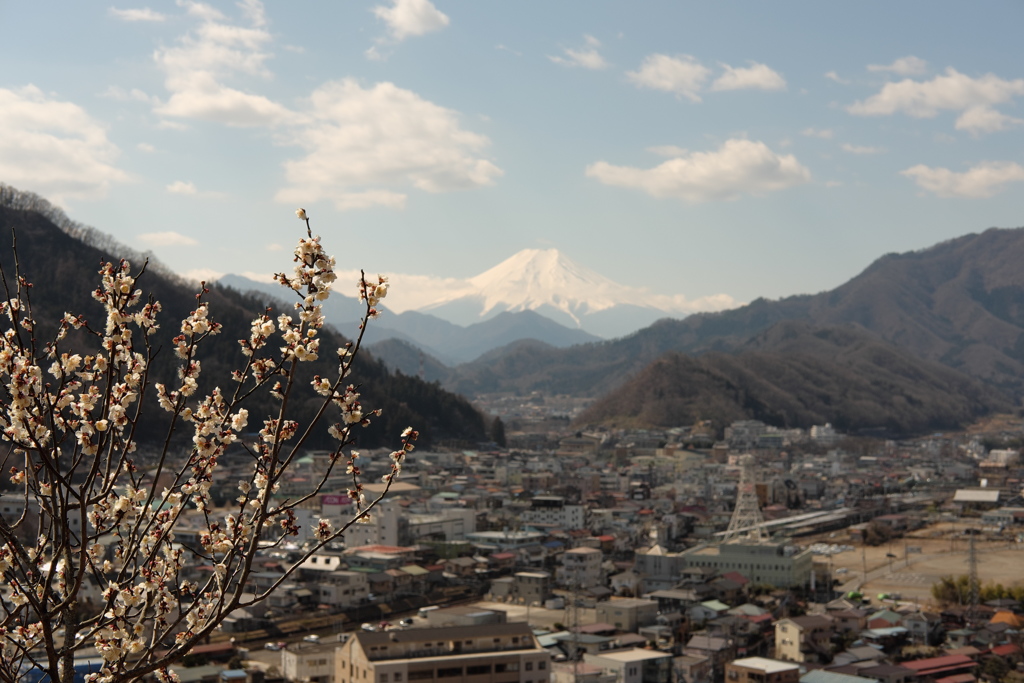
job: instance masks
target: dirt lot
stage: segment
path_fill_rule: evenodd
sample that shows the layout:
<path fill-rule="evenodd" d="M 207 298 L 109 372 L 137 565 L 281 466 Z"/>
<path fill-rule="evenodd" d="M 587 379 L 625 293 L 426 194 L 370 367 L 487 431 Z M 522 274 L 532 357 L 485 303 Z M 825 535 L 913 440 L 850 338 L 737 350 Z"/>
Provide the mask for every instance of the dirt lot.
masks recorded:
<path fill-rule="evenodd" d="M 931 601 L 931 586 L 942 577 L 968 573 L 968 540 L 963 532 L 967 525 L 943 523 L 913 532 L 906 537 L 878 547 L 863 547 L 857 544 L 854 550 L 838 553 L 831 558 L 834 576 L 842 582 L 844 590 L 862 589 L 865 595 L 875 599 L 878 593 L 899 593 L 903 600 L 917 601 L 923 605 Z M 1014 542 L 1012 538 L 1004 540 L 994 540 L 987 536 L 978 536 L 976 542 L 979 578 L 982 584 L 1001 583 L 1008 586 L 1024 583 L 1024 544 Z M 816 556 L 816 562 L 828 565 L 828 556 Z M 820 539 L 830 543 L 845 543 L 841 538 Z M 868 581 L 864 582 L 865 564 Z M 914 552 L 914 548 L 920 548 L 920 552 Z"/>

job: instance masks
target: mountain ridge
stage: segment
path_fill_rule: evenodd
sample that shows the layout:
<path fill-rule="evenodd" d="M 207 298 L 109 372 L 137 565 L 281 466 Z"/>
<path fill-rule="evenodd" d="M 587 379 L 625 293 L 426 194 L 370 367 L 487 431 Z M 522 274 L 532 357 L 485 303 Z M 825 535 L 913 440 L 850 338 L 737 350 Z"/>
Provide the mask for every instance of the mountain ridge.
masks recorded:
<path fill-rule="evenodd" d="M 33 283 L 32 296 L 33 311 L 38 323 L 35 332 L 42 340 L 51 335 L 67 310 L 85 315 L 88 320 L 103 321 L 103 310 L 91 295 L 98 281 L 97 268 L 102 261 L 117 261 L 121 254 L 110 253 L 90 245 L 59 227 L 43 213 L 30 209 L 12 207 L 0 202 L 0 231 L 18 236 L 18 258 L 24 275 Z M 412 377 L 390 372 L 368 352 L 359 359 L 352 380 L 360 384 L 365 405 L 383 410 L 383 414 L 358 435 L 359 444 L 368 447 L 395 443 L 398 433 L 411 424 L 421 432 L 424 445 L 445 439 L 473 443 L 484 439 L 486 432 L 481 414 L 463 398 Z M 225 288 L 211 286 L 206 298 L 210 303 L 211 317 L 223 325 L 223 335 L 199 351 L 203 372 L 200 382 L 201 391 L 232 386 L 230 371 L 244 361 L 239 345 L 231 340 L 249 337 L 250 321 L 265 310 L 266 301 Z M 160 318 L 161 326 L 151 338 L 153 345 L 164 349 L 153 358 L 150 381 L 169 381 L 175 373 L 172 337 L 177 334 L 179 322 L 194 308 L 196 288 L 175 278 L 167 278 L 155 271 L 147 271 L 139 286 L 159 300 L 163 308 Z M 329 377 L 338 368 L 328 353 L 316 361 L 304 364 L 298 382 L 308 384 L 315 372 Z M 161 411 L 150 409 L 139 433 L 162 435 Z M 251 398 L 250 412 L 256 415 L 272 413 L 275 399 L 259 394 Z M 296 401 L 294 418 L 306 423 L 316 409 L 315 402 Z M 344 339 L 331 329 L 323 332 L 322 343 L 326 349 L 344 346 Z M 13 249 L 1 249 L 0 262 L 7 274 L 14 273 Z M 331 443 L 325 429 L 310 442 L 311 447 L 322 447 Z"/>

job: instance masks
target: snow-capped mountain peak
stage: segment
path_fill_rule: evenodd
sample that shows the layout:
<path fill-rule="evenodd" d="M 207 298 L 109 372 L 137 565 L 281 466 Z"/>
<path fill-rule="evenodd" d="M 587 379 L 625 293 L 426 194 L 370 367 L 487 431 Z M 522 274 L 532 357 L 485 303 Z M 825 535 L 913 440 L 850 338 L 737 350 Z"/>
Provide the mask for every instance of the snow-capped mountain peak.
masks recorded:
<path fill-rule="evenodd" d="M 556 249 L 525 249 L 469 280 L 482 302 L 481 316 L 485 317 L 493 311 L 510 311 L 533 310 L 547 306 L 565 313 L 579 324 L 580 316 L 610 308 L 619 304 L 635 304 L 642 300 L 640 293 L 573 262 Z"/>

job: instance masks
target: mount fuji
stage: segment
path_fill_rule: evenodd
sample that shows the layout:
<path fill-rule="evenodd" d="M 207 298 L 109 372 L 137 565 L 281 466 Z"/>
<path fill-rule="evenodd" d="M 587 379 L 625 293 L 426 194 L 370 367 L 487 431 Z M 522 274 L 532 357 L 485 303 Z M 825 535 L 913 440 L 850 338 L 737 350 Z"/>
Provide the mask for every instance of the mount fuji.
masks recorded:
<path fill-rule="evenodd" d="M 647 290 L 621 284 L 577 264 L 555 249 L 525 249 L 475 277 L 459 280 L 395 274 L 390 277 L 393 287 L 383 308 L 387 314 L 367 330 L 366 342 L 374 345 L 393 338 L 412 345 L 449 366 L 467 362 L 488 351 L 524 339 L 534 339 L 559 348 L 605 339 L 623 337 L 666 317 L 681 318 L 696 310 L 718 310 L 730 307 L 732 299 L 724 295 L 690 303 L 682 297 L 652 296 Z M 324 304 L 327 320 L 344 334 L 355 335 L 363 308 L 354 298 L 337 293 Z M 283 297 L 281 286 L 228 274 L 218 282 L 242 291 L 257 291 L 276 298 Z"/>
<path fill-rule="evenodd" d="M 683 313 L 671 306 L 655 306 L 650 303 L 650 294 L 638 288 L 623 285 L 573 262 L 556 249 L 525 249 L 486 271 L 466 281 L 466 287 L 444 296 L 418 310 L 461 325 L 477 323 L 505 312 L 532 311 L 570 328 L 580 329 L 604 338 L 624 336 L 665 317 L 683 317 Z"/>

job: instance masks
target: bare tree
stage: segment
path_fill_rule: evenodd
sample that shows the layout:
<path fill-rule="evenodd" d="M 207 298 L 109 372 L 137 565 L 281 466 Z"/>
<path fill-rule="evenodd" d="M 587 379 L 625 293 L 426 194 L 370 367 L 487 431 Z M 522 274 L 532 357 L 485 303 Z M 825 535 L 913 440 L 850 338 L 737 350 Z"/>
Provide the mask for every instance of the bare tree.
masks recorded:
<path fill-rule="evenodd" d="M 314 376 L 311 386 L 297 380 L 299 366 L 321 355 L 322 306 L 335 280 L 334 259 L 326 254 L 302 209 L 295 212 L 307 227 L 294 252 L 295 272 L 274 277 L 298 295 L 294 315 L 254 318 L 248 339 L 239 340 L 245 361 L 233 374 L 234 385 L 200 394 L 201 363 L 196 354 L 221 331 L 201 291 L 173 341 L 178 377 L 170 387 L 149 378 L 160 303 L 143 297 L 146 265 L 133 272 L 128 260 L 103 265 L 94 297 L 106 308 L 103 328 L 91 328 L 80 314 L 65 313 L 52 340 L 36 342 L 30 283 L 22 276 L 14 238 L 15 272 L 0 272 L 5 295 L 0 314 L 7 321 L 0 338 L 0 434 L 6 445 L 4 466 L 17 490 L 18 515 L 0 520 L 0 571 L 4 577 L 0 605 L 0 680 L 15 681 L 34 668 L 55 681 L 72 681 L 76 653 L 94 647 L 104 664 L 92 681 L 130 681 L 151 673 L 161 680 L 175 680 L 168 667 L 218 627 L 231 612 L 263 601 L 294 572 L 298 562 L 267 589 L 253 594 L 249 580 L 261 542 L 272 546 L 299 532 L 295 509 L 320 492 L 336 467 L 347 468 L 354 511 L 342 525 L 320 518 L 303 560 L 340 536 L 351 524 L 364 519 L 389 489 L 418 433 L 406 428 L 391 459 L 383 493 L 370 500 L 365 494 L 353 451 L 354 431 L 381 413 L 363 408 L 358 388 L 346 383 L 361 346 L 363 331 L 389 289 L 385 278 L 361 279 L 358 287 L 366 310 L 357 339 L 336 350 L 338 371 L 331 377 Z M 327 467 L 303 495 L 281 503 L 273 495 L 315 430 L 326 430 L 334 440 Z M 229 446 L 245 448 L 253 467 L 230 494 L 227 510 L 214 511 L 210 496 L 219 459 Z M 165 410 L 168 427 L 154 465 L 140 466 L 135 452 L 141 415 Z M 259 417 L 258 439 L 247 443 L 239 437 L 249 422 L 247 400 L 268 392 L 277 400 L 274 413 Z M 196 544 L 176 542 L 175 529 L 196 509 L 203 520 Z M 289 406 L 315 399 L 315 416 L 304 425 L 291 418 Z M 207 578 L 187 581 L 184 570 L 196 561 L 213 567 Z M 191 447 L 183 454 L 173 445 L 179 432 L 191 433 Z"/>

